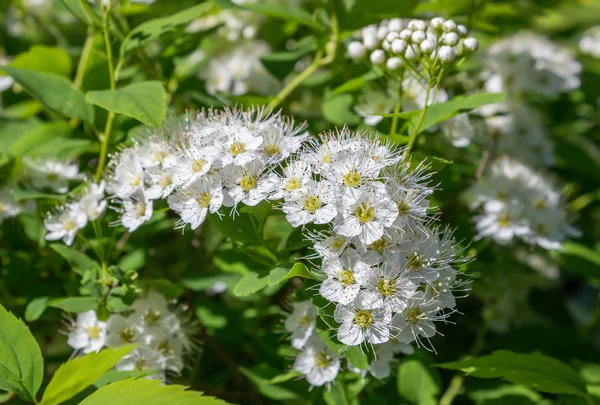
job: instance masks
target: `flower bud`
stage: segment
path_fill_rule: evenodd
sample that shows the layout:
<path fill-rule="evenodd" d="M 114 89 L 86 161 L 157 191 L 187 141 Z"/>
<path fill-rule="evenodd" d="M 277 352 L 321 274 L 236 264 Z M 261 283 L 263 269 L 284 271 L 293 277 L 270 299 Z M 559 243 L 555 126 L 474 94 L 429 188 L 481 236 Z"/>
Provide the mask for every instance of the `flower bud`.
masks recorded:
<path fill-rule="evenodd" d="M 392 57 L 387 60 L 386 64 L 387 68 L 391 71 L 395 71 L 401 68 L 403 64 L 403 62 L 401 58 L 397 57 Z"/>
<path fill-rule="evenodd" d="M 416 44 L 420 44 L 422 42 L 426 39 L 426 35 L 424 31 L 416 31 L 412 34 L 411 38 L 411 42 Z"/>
<path fill-rule="evenodd" d="M 457 52 L 455 48 L 450 46 L 445 45 L 439 48 L 439 57 L 442 62 L 447 63 L 454 61 L 457 55 Z"/>
<path fill-rule="evenodd" d="M 444 22 L 442 26 L 442 30 L 447 33 L 450 32 L 456 32 L 457 28 L 457 24 L 452 20 L 448 20 Z"/>
<path fill-rule="evenodd" d="M 388 27 L 389 31 L 394 32 L 399 32 L 401 31 L 403 27 L 402 20 L 399 18 L 391 18 L 388 23 Z"/>
<path fill-rule="evenodd" d="M 405 52 L 405 58 L 409 60 L 414 60 L 418 58 L 419 54 L 417 50 L 414 46 L 408 46 Z"/>
<path fill-rule="evenodd" d="M 435 49 L 436 45 L 435 42 L 429 39 L 427 39 L 420 43 L 420 48 L 423 53 L 428 55 L 432 53 Z"/>
<path fill-rule="evenodd" d="M 363 34 L 363 42 L 364 46 L 368 49 L 373 49 L 377 47 L 378 41 L 376 37 L 376 34 L 374 33 L 369 32 L 367 35 Z"/>
<path fill-rule="evenodd" d="M 410 29 L 414 31 L 419 31 L 419 30 L 423 31 L 427 29 L 427 25 L 424 20 L 414 19 L 409 22 L 408 27 Z"/>
<path fill-rule="evenodd" d="M 442 29 L 443 23 L 444 25 L 445 19 L 442 17 L 436 17 L 430 20 L 430 27 L 435 31 L 441 31 Z"/>
<path fill-rule="evenodd" d="M 383 40 L 387 35 L 389 31 L 387 27 L 388 26 L 380 26 L 377 30 L 376 36 L 378 40 Z"/>
<path fill-rule="evenodd" d="M 457 45 L 460 39 L 458 35 L 457 34 L 453 32 L 448 32 L 450 33 L 445 33 L 443 36 L 442 41 L 445 45 L 452 46 L 453 46 Z"/>
<path fill-rule="evenodd" d="M 382 65 L 385 61 L 385 54 L 383 50 L 381 49 L 375 49 L 370 55 L 370 60 L 373 64 L 378 65 Z"/>
<path fill-rule="evenodd" d="M 467 51 L 472 52 L 476 51 L 479 47 L 479 44 L 477 39 L 472 37 L 470 37 L 463 40 L 463 48 Z"/>
<path fill-rule="evenodd" d="M 362 58 L 365 54 L 365 47 L 362 42 L 354 41 L 349 43 L 347 48 L 348 54 L 352 59 L 357 59 Z"/>
<path fill-rule="evenodd" d="M 460 38 L 464 38 L 467 36 L 468 32 L 467 28 L 463 25 L 458 25 L 456 31 Z"/>
<path fill-rule="evenodd" d="M 410 41 L 413 33 L 413 31 L 409 29 L 404 29 L 399 33 L 400 38 L 408 42 Z"/>
<path fill-rule="evenodd" d="M 408 45 L 407 42 L 401 39 L 396 39 L 392 42 L 391 47 L 391 52 L 397 55 L 401 55 L 404 54 L 405 50 L 406 50 Z"/>

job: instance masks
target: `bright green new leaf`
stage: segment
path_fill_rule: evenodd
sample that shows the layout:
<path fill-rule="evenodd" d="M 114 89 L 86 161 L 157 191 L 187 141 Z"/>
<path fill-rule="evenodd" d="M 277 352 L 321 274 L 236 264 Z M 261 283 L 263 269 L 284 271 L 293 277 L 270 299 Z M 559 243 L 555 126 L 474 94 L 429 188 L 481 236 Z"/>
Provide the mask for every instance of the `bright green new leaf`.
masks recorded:
<path fill-rule="evenodd" d="M 88 270 L 100 270 L 101 268 L 100 264 L 96 261 L 92 259 L 88 256 L 80 252 L 75 249 L 60 243 L 53 243 L 49 246 L 59 254 L 67 260 L 75 272 L 82 275 Z"/>
<path fill-rule="evenodd" d="M 178 12 L 168 17 L 152 19 L 141 24 L 131 30 L 122 43 L 120 49 L 120 54 L 122 58 L 127 52 L 153 40 L 157 39 L 164 34 L 173 30 L 177 27 L 190 22 L 210 12 L 213 8 L 212 2 L 205 2 Z"/>
<path fill-rule="evenodd" d="M 155 370 L 149 369 L 142 371 L 138 371 L 134 370 L 130 371 L 126 371 L 113 369 L 109 371 L 104 374 L 93 383 L 94 387 L 98 388 L 98 389 L 118 381 L 122 381 L 128 379 L 136 379 L 144 377 L 152 374 Z"/>
<path fill-rule="evenodd" d="M 54 138 L 68 137 L 71 134 L 72 130 L 69 124 L 63 121 L 45 123 L 28 131 L 13 142 L 8 152 L 11 156 L 20 157 L 25 155 L 31 151 Z"/>
<path fill-rule="evenodd" d="M 60 298 L 54 299 L 48 302 L 48 306 L 51 307 L 61 309 L 68 312 L 76 313 L 80 313 L 88 311 L 97 307 L 98 303 L 95 297 L 87 296 L 80 297 L 72 297 Z"/>
<path fill-rule="evenodd" d="M 88 103 L 93 104 L 112 112 L 125 115 L 136 119 L 145 124 L 156 127 L 160 125 L 166 115 L 167 107 L 167 94 L 161 82 L 155 81 L 145 81 L 131 84 L 127 86 L 114 90 L 90 91 L 86 93 L 85 99 Z"/>
<path fill-rule="evenodd" d="M 268 284 L 268 277 L 260 277 L 256 272 L 250 272 L 242 277 L 235 286 L 233 290 L 234 295 L 241 297 L 250 295 L 255 293 L 266 287 Z"/>
<path fill-rule="evenodd" d="M 71 398 L 92 384 L 104 374 L 115 366 L 120 359 L 132 351 L 136 345 L 128 345 L 117 348 L 107 348 L 97 353 L 90 353 L 82 357 L 77 357 L 62 364 L 54 374 L 44 392 L 41 405 L 54 405 L 62 403 Z"/>
<path fill-rule="evenodd" d="M 29 302 L 26 308 L 25 313 L 25 319 L 30 322 L 37 320 L 43 313 L 47 307 L 47 304 L 49 300 L 48 296 L 44 296 L 35 298 Z"/>
<path fill-rule="evenodd" d="M 203 396 L 201 392 L 186 390 L 186 386 L 178 385 L 163 385 L 159 380 L 124 380 L 107 385 L 101 388 L 82 401 L 79 405 L 138 405 L 142 404 L 163 405 L 227 405 L 226 402 L 213 397 Z"/>
<path fill-rule="evenodd" d="M 63 49 L 55 47 L 50 47 L 43 45 L 33 45 L 28 51 L 18 54 L 11 62 L 9 66 L 17 68 L 28 69 L 33 71 L 49 73 L 67 77 L 71 77 L 72 65 L 71 60 L 67 52 Z"/>
<path fill-rule="evenodd" d="M 282 264 L 277 266 L 270 271 L 268 278 L 268 285 L 273 286 L 294 277 L 297 277 L 313 279 L 317 279 L 314 275 L 310 273 L 305 265 L 301 263 L 295 263 L 290 267 Z M 290 265 L 292 263 L 286 263 Z"/>
<path fill-rule="evenodd" d="M 57 202 L 64 202 L 66 199 L 66 195 L 54 194 L 49 194 L 43 193 L 33 190 L 24 190 L 17 187 L 11 188 L 11 192 L 15 200 L 16 201 L 20 201 L 34 199 L 45 199 L 54 200 Z"/>
<path fill-rule="evenodd" d="M 558 394 L 572 394 L 584 396 L 588 394 L 586 385 L 580 375 L 567 365 L 556 359 L 536 353 L 530 354 L 521 354 L 504 350 L 498 350 L 489 355 L 462 361 L 441 364 L 437 367 L 464 371 L 471 376 L 483 378 L 500 378 L 517 384 L 521 384 L 543 392 Z"/>
<path fill-rule="evenodd" d="M 41 385 L 43 374 L 43 358 L 39 347 L 35 339 L 25 324 L 8 311 L 0 303 L 0 390 L 11 391 L 24 400 L 34 402 L 35 396 Z"/>
<path fill-rule="evenodd" d="M 57 111 L 67 116 L 77 118 L 88 122 L 93 123 L 94 119 L 94 110 L 92 106 L 86 103 L 84 94 L 72 85 L 69 80 L 59 75 L 6 66 L 3 69 L 28 91 L 33 96 L 49 108 Z"/>
<path fill-rule="evenodd" d="M 365 370 L 369 368 L 371 362 L 368 354 L 365 349 L 358 346 L 350 346 L 344 351 L 344 355 L 348 362 L 354 366 L 360 369 Z"/>
<path fill-rule="evenodd" d="M 404 398 L 415 404 L 422 405 L 434 405 L 438 403 L 437 399 L 440 392 L 440 387 L 432 373 L 423 362 L 415 358 L 411 358 L 402 362 L 398 368 L 397 377 L 397 383 L 398 393 Z"/>

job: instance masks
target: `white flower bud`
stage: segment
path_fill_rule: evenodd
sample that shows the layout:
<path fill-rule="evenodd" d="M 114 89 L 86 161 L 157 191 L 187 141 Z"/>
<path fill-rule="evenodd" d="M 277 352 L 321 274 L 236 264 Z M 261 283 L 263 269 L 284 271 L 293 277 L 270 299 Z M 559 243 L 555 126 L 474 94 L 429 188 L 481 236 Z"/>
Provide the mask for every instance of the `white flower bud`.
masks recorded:
<path fill-rule="evenodd" d="M 430 20 L 430 26 L 433 30 L 438 31 L 442 30 L 442 27 L 445 21 L 446 20 L 442 17 L 436 17 Z"/>
<path fill-rule="evenodd" d="M 389 32 L 387 36 L 386 37 L 386 41 L 387 41 L 391 44 L 395 39 L 399 38 L 399 33 L 397 32 Z"/>
<path fill-rule="evenodd" d="M 452 20 L 448 20 L 444 22 L 442 26 L 442 30 L 447 33 L 450 32 L 456 32 L 457 28 L 457 24 Z"/>
<path fill-rule="evenodd" d="M 392 57 L 387 60 L 386 64 L 387 68 L 391 71 L 395 71 L 401 68 L 403 64 L 403 62 L 401 58 L 397 57 Z"/>
<path fill-rule="evenodd" d="M 416 31 L 412 34 L 411 39 L 412 43 L 419 44 L 422 42 L 426 39 L 426 35 L 424 31 Z"/>
<path fill-rule="evenodd" d="M 365 47 L 362 42 L 354 41 L 349 43 L 347 49 L 349 56 L 353 59 L 357 59 L 362 58 L 365 54 Z"/>
<path fill-rule="evenodd" d="M 435 49 L 436 45 L 435 42 L 429 39 L 427 39 L 420 43 L 420 48 L 423 53 L 428 55 L 432 53 Z"/>
<path fill-rule="evenodd" d="M 442 62 L 449 63 L 455 60 L 456 56 L 457 56 L 457 52 L 456 48 L 449 46 L 443 45 L 445 46 L 440 47 L 439 50 L 439 57 Z"/>
<path fill-rule="evenodd" d="M 375 49 L 370 55 L 370 60 L 373 64 L 378 65 L 382 65 L 385 61 L 385 52 L 381 49 Z"/>
<path fill-rule="evenodd" d="M 363 42 L 364 46 L 368 49 L 373 49 L 377 47 L 378 41 L 376 37 L 375 33 L 370 33 L 367 35 L 363 34 Z"/>
<path fill-rule="evenodd" d="M 472 37 L 470 37 L 463 40 L 463 45 L 464 49 L 470 52 L 474 52 L 475 51 L 479 48 L 479 44 L 477 39 Z"/>
<path fill-rule="evenodd" d="M 391 50 L 393 54 L 399 55 L 404 54 L 405 50 L 406 50 L 408 45 L 407 42 L 401 39 L 396 39 L 392 42 L 391 46 Z"/>
<path fill-rule="evenodd" d="M 437 42 L 438 38 L 438 36 L 434 33 L 430 31 L 427 31 L 426 34 L 427 39 L 429 39 Z"/>
<path fill-rule="evenodd" d="M 389 31 L 394 32 L 400 32 L 402 29 L 403 23 L 402 25 L 402 20 L 399 18 L 391 18 L 388 23 L 388 27 Z"/>
<path fill-rule="evenodd" d="M 467 36 L 468 32 L 466 26 L 462 25 L 458 25 L 456 31 L 460 37 L 460 38 L 464 38 Z"/>
<path fill-rule="evenodd" d="M 416 19 L 414 19 L 409 22 L 408 27 L 410 29 L 414 31 L 419 31 L 419 30 L 423 31 L 426 30 L 427 26 L 426 22 L 422 20 Z"/>
<path fill-rule="evenodd" d="M 387 35 L 389 31 L 387 27 L 388 26 L 380 26 L 377 31 L 376 36 L 378 40 L 383 40 Z"/>
<path fill-rule="evenodd" d="M 412 61 L 418 58 L 419 54 L 417 50 L 414 46 L 408 46 L 405 52 L 405 58 Z"/>
<path fill-rule="evenodd" d="M 457 34 L 453 32 L 448 32 L 450 33 L 445 33 L 442 38 L 442 42 L 447 45 L 449 46 L 453 46 L 457 45 L 460 39 L 458 35 Z"/>
<path fill-rule="evenodd" d="M 382 48 L 386 51 L 390 51 L 391 49 L 391 43 L 400 36 L 399 35 L 397 32 L 389 32 L 382 44 Z"/>
<path fill-rule="evenodd" d="M 409 29 L 404 29 L 399 33 L 400 38 L 408 42 L 410 41 L 413 33 L 413 31 Z"/>

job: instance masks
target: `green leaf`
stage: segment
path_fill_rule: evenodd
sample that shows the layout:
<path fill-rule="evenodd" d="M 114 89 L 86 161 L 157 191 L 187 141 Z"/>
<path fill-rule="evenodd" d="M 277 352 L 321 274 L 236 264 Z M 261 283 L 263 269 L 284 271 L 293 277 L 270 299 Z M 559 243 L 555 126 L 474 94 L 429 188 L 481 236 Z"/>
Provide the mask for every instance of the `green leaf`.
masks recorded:
<path fill-rule="evenodd" d="M 64 363 L 57 369 L 45 390 L 40 405 L 53 405 L 62 403 L 71 398 L 92 384 L 104 374 L 115 366 L 119 360 L 132 351 L 136 345 L 128 345 L 117 348 L 107 348 L 97 353 L 90 353 L 84 356 L 75 358 Z"/>
<path fill-rule="evenodd" d="M 278 52 L 265 55 L 261 57 L 261 61 L 265 68 L 274 76 L 281 80 L 287 76 L 293 69 L 299 59 L 307 53 L 316 49 L 316 44 L 313 38 L 309 37 L 299 43 L 296 50 L 289 52 Z"/>
<path fill-rule="evenodd" d="M 352 112 L 353 98 L 351 94 L 335 94 L 331 93 L 326 96 L 322 104 L 322 112 L 325 118 L 332 123 L 338 125 L 346 125 L 344 124 L 354 125 L 360 123 L 360 118 Z"/>
<path fill-rule="evenodd" d="M 47 307 L 47 305 L 49 298 L 45 296 L 35 298 L 29 302 L 26 308 L 25 313 L 25 319 L 30 322 L 37 320 L 43 313 Z"/>
<path fill-rule="evenodd" d="M 13 142 L 8 150 L 9 154 L 15 157 L 20 157 L 25 155 L 40 145 L 54 138 L 66 137 L 71 134 L 72 130 L 69 124 L 63 121 L 56 121 L 54 122 L 49 122 L 36 127 L 28 131 Z"/>
<path fill-rule="evenodd" d="M 471 376 L 483 378 L 500 378 L 517 384 L 521 384 L 542 392 L 557 394 L 572 394 L 584 396 L 588 394 L 585 382 L 572 368 L 558 360 L 537 353 L 529 354 L 521 354 L 503 350 L 498 350 L 489 355 L 462 361 L 441 364 L 437 367 L 464 371 Z"/>
<path fill-rule="evenodd" d="M 423 405 L 434 405 L 438 403 L 437 399 L 440 392 L 440 386 L 424 362 L 415 358 L 409 358 L 401 363 L 398 369 L 397 376 L 397 383 L 398 393 L 404 398 L 416 404 Z"/>
<path fill-rule="evenodd" d="M 33 71 L 49 73 L 67 77 L 70 77 L 72 68 L 71 60 L 67 52 L 60 48 L 54 47 L 50 47 L 43 45 L 33 45 L 28 51 L 18 54 L 11 62 L 9 66 L 17 68 L 28 69 Z"/>
<path fill-rule="evenodd" d="M 24 323 L 9 312 L 0 303 L 0 390 L 11 391 L 24 400 L 31 402 L 35 400 L 35 396 L 41 385 L 43 374 L 43 358 L 39 347 L 35 339 Z"/>
<path fill-rule="evenodd" d="M 129 51 L 158 38 L 162 35 L 173 30 L 180 25 L 186 24 L 212 11 L 214 5 L 210 2 L 203 3 L 178 12 L 168 17 L 152 19 L 141 24 L 131 30 L 122 43 L 120 50 L 121 58 Z"/>
<path fill-rule="evenodd" d="M 86 93 L 85 99 L 88 103 L 93 104 L 112 112 L 125 115 L 136 119 L 145 124 L 156 127 L 160 125 L 166 115 L 167 107 L 167 94 L 161 82 L 157 81 L 145 81 L 131 84 L 127 86 L 114 90 L 91 91 Z"/>
<path fill-rule="evenodd" d="M 344 351 L 344 355 L 348 362 L 359 369 L 366 370 L 370 367 L 370 360 L 368 354 L 363 350 L 366 350 L 358 346 L 350 346 Z"/>
<path fill-rule="evenodd" d="M 236 4 L 228 0 L 214 0 L 215 4 L 223 8 L 247 10 L 266 15 L 272 17 L 288 21 L 292 21 L 309 27 L 319 32 L 325 32 L 326 28 L 323 24 L 319 22 L 310 14 L 301 9 L 287 5 L 274 3 L 256 2 L 252 3 Z"/>
<path fill-rule="evenodd" d="M 49 194 L 43 193 L 33 190 L 24 190 L 16 187 L 11 189 L 11 192 L 15 200 L 16 201 L 20 201 L 32 199 L 47 199 L 54 200 L 58 202 L 63 203 L 66 199 L 66 195 L 53 194 Z"/>
<path fill-rule="evenodd" d="M 226 402 L 213 397 L 203 396 L 201 392 L 186 390 L 186 387 L 179 385 L 163 385 L 161 381 L 140 379 L 138 380 L 126 380 L 117 382 L 104 386 L 83 400 L 79 405 L 139 405 L 145 403 L 155 405 L 227 405 Z"/>
<path fill-rule="evenodd" d="M 369 71 L 361 76 L 351 79 L 342 84 L 334 89 L 333 92 L 335 94 L 354 92 L 361 90 L 367 83 L 376 79 L 382 76 L 382 72 Z"/>
<path fill-rule="evenodd" d="M 414 9 L 419 2 L 416 0 L 380 0 L 376 1 L 368 0 L 333 0 L 337 12 L 340 29 L 344 31 L 352 31 L 387 18 L 401 17 L 406 18 L 412 18 Z"/>
<path fill-rule="evenodd" d="M 308 278 L 311 279 L 318 280 L 318 278 L 309 272 L 307 267 L 301 263 L 296 263 L 292 265 L 292 263 L 282 263 L 271 270 L 268 277 L 268 285 L 273 286 L 282 282 L 290 279 L 294 277 Z"/>
<path fill-rule="evenodd" d="M 574 256 L 585 260 L 590 263 L 600 267 L 600 252 L 595 251 L 581 244 L 569 241 L 568 241 L 563 244 L 562 254 Z"/>
<path fill-rule="evenodd" d="M 72 297 L 60 298 L 54 299 L 48 302 L 48 306 L 64 310 L 65 311 L 75 313 L 80 313 L 88 311 L 94 309 L 98 306 L 98 302 L 95 297 L 87 296 L 83 296 L 79 297 Z"/>
<path fill-rule="evenodd" d="M 67 116 L 77 118 L 93 124 L 94 118 L 94 110 L 92 106 L 86 103 L 84 94 L 72 85 L 70 81 L 64 77 L 49 73 L 39 72 L 7 66 L 2 68 L 28 91 L 33 96 L 49 108 L 57 111 Z"/>
<path fill-rule="evenodd" d="M 152 374 L 153 370 L 152 369 L 148 370 L 140 371 L 131 370 L 133 371 L 111 370 L 104 374 L 93 383 L 94 387 L 101 388 L 107 385 L 115 382 L 124 380 L 129 379 L 136 379 L 144 377 L 148 375 Z"/>
<path fill-rule="evenodd" d="M 59 243 L 51 243 L 50 247 L 59 254 L 67 260 L 75 272 L 83 276 L 87 270 L 96 270 L 100 271 L 101 267 L 99 263 L 88 256 L 80 252 L 75 249 Z"/>
<path fill-rule="evenodd" d="M 238 281 L 233 290 L 233 294 L 239 297 L 247 296 L 255 293 L 266 287 L 268 284 L 268 276 L 260 277 L 256 272 L 250 272 L 245 275 Z"/>

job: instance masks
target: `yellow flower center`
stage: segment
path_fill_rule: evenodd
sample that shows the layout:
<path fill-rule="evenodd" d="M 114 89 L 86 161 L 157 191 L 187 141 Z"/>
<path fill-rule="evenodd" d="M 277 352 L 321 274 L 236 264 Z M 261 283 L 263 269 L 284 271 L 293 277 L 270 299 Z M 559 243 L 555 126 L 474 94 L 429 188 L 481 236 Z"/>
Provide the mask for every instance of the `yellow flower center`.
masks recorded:
<path fill-rule="evenodd" d="M 299 188 L 301 184 L 300 185 L 300 180 L 297 178 L 290 178 L 292 179 L 288 179 L 285 186 L 286 191 L 290 192 Z"/>
<path fill-rule="evenodd" d="M 173 352 L 173 351 L 168 341 L 163 341 L 158 345 L 157 349 L 164 355 L 172 354 Z"/>
<path fill-rule="evenodd" d="M 410 208 L 410 206 L 404 201 L 400 201 L 397 203 L 398 207 L 398 211 L 399 215 L 404 216 L 409 212 Z"/>
<path fill-rule="evenodd" d="M 88 328 L 87 332 L 89 340 L 90 339 L 95 339 L 99 337 L 100 333 L 100 329 L 96 326 L 95 325 Z"/>
<path fill-rule="evenodd" d="M 542 200 L 537 200 L 535 201 L 534 201 L 533 205 L 535 209 L 539 209 L 540 210 L 545 209 L 547 208 L 547 204 L 546 201 Z"/>
<path fill-rule="evenodd" d="M 158 184 L 162 189 L 169 187 L 172 183 L 172 175 L 170 174 L 163 174 L 159 179 Z"/>
<path fill-rule="evenodd" d="M 63 229 L 66 231 L 71 231 L 75 229 L 76 229 L 76 222 L 72 219 L 68 218 L 63 221 Z"/>
<path fill-rule="evenodd" d="M 0 202 L 0 213 L 4 211 L 6 206 L 4 203 Z"/>
<path fill-rule="evenodd" d="M 370 311 L 362 310 L 361 310 L 356 313 L 355 318 L 355 324 L 362 328 L 365 328 L 370 326 L 372 322 L 373 317 Z"/>
<path fill-rule="evenodd" d="M 275 155 L 280 151 L 279 147 L 275 144 L 273 144 L 265 146 L 264 151 L 267 156 L 271 157 Z"/>
<path fill-rule="evenodd" d="M 145 312 L 144 317 L 145 321 L 150 325 L 153 325 L 157 323 L 160 319 L 161 315 L 160 311 L 156 310 L 149 309 Z"/>
<path fill-rule="evenodd" d="M 370 248 L 380 254 L 382 254 L 386 248 L 388 243 L 386 239 L 382 236 L 381 238 L 377 240 L 370 245 Z"/>
<path fill-rule="evenodd" d="M 135 366 L 136 371 L 144 371 L 148 369 L 149 367 L 148 361 L 145 359 L 138 359 L 140 360 L 136 361 Z"/>
<path fill-rule="evenodd" d="M 241 142 L 237 141 L 231 145 L 230 150 L 232 154 L 234 157 L 244 152 L 245 150 L 245 146 Z"/>
<path fill-rule="evenodd" d="M 408 261 L 408 265 L 412 268 L 416 270 L 417 270 L 423 267 L 424 265 L 421 255 L 417 254 L 418 253 L 414 253 L 409 257 Z"/>
<path fill-rule="evenodd" d="M 360 174 L 355 170 L 352 170 L 345 175 L 343 180 L 345 184 L 349 187 L 355 187 L 359 185 L 361 178 Z"/>
<path fill-rule="evenodd" d="M 135 207 L 135 215 L 139 218 L 143 217 L 144 216 L 146 212 L 146 208 L 145 204 L 140 202 L 141 203 L 137 203 Z"/>
<path fill-rule="evenodd" d="M 53 182 L 57 180 L 58 178 L 58 174 L 56 173 L 48 173 L 46 176 L 47 180 L 51 182 Z"/>
<path fill-rule="evenodd" d="M 381 294 L 385 296 L 390 296 L 394 293 L 396 288 L 395 284 L 393 280 L 388 278 L 384 278 L 379 281 L 378 285 L 378 289 Z"/>
<path fill-rule="evenodd" d="M 207 162 L 203 159 L 199 159 L 197 160 L 193 161 L 191 167 L 192 171 L 196 173 L 201 171 Z"/>
<path fill-rule="evenodd" d="M 510 226 L 511 224 L 511 220 L 507 213 L 505 213 L 499 216 L 497 221 L 498 225 L 502 228 L 506 228 Z"/>
<path fill-rule="evenodd" d="M 321 207 L 321 203 L 320 199 L 316 196 L 310 196 L 304 200 L 304 209 L 310 213 L 314 213 Z"/>
<path fill-rule="evenodd" d="M 331 245 L 332 249 L 336 251 L 337 251 L 343 248 L 346 242 L 345 238 L 343 237 L 339 237 L 335 238 Z"/>
<path fill-rule="evenodd" d="M 314 357 L 316 366 L 320 368 L 324 368 L 328 366 L 331 362 L 332 360 L 328 354 L 326 350 L 324 350 L 320 352 Z"/>
<path fill-rule="evenodd" d="M 330 154 L 323 156 L 322 161 L 327 164 L 331 164 L 332 160 L 332 158 Z"/>
<path fill-rule="evenodd" d="M 365 223 L 370 221 L 374 219 L 375 215 L 375 211 L 370 205 L 365 203 L 361 203 L 357 208 L 355 212 L 356 217 L 360 222 Z"/>
<path fill-rule="evenodd" d="M 167 156 L 167 152 L 165 151 L 156 151 L 154 154 L 154 160 L 157 162 L 162 162 L 165 158 Z"/>
<path fill-rule="evenodd" d="M 249 175 L 245 175 L 241 178 L 240 182 L 240 186 L 246 191 L 250 191 L 256 187 L 256 178 L 253 176 Z"/>
<path fill-rule="evenodd" d="M 132 342 L 135 336 L 135 332 L 130 328 L 125 328 L 120 331 L 119 335 L 122 341 L 130 343 L 131 342 Z"/>
<path fill-rule="evenodd" d="M 142 179 L 142 175 L 141 174 L 137 174 L 131 178 L 130 182 L 130 186 L 133 187 L 140 185 Z"/>
<path fill-rule="evenodd" d="M 413 308 L 412 308 L 407 311 L 406 318 L 407 322 L 417 322 L 421 314 L 421 310 L 417 307 Z"/>
<path fill-rule="evenodd" d="M 302 316 L 300 320 L 300 325 L 305 328 L 306 328 L 311 325 L 312 321 L 312 318 L 307 314 L 306 314 Z"/>
<path fill-rule="evenodd" d="M 209 193 L 204 193 L 200 195 L 197 200 L 198 205 L 202 208 L 208 208 L 210 204 L 211 197 Z"/>
<path fill-rule="evenodd" d="M 339 283 L 345 286 L 348 286 L 354 283 L 354 277 L 353 273 L 351 269 L 345 269 L 339 272 L 338 279 Z"/>

